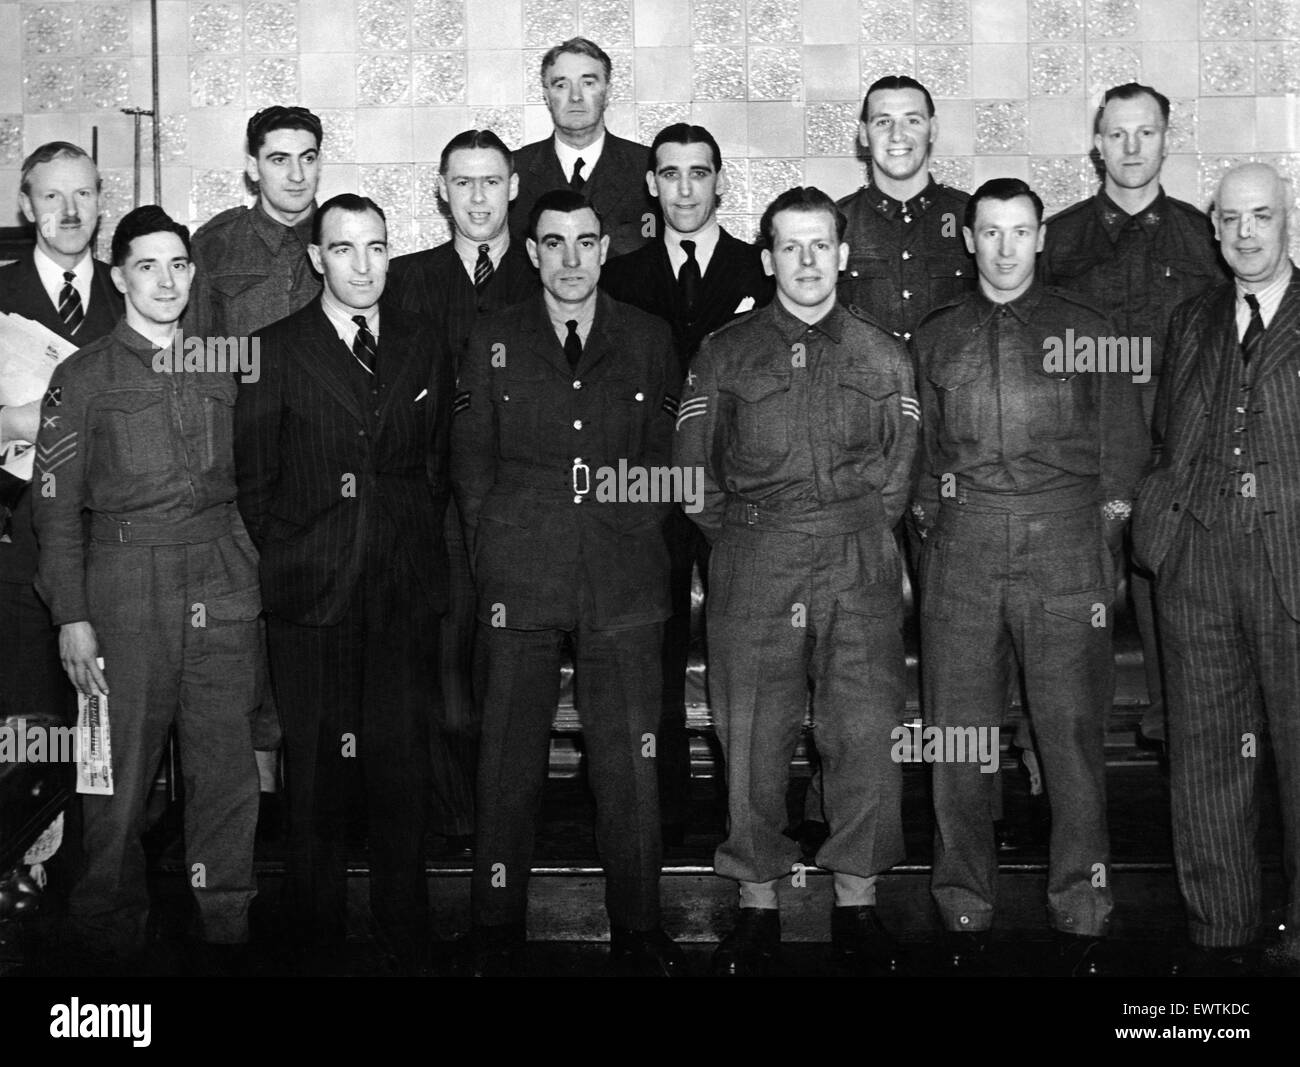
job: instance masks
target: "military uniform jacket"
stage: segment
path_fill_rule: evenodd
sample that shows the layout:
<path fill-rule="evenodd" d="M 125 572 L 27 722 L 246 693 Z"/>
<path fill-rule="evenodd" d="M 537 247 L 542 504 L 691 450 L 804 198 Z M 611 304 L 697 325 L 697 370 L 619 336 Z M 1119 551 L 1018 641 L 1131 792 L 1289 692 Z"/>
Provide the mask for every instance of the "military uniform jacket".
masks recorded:
<path fill-rule="evenodd" d="M 1140 488 L 1134 508 L 1133 541 L 1135 560 L 1157 574 L 1187 517 L 1198 468 L 1205 456 L 1206 432 L 1214 406 L 1233 403 L 1216 388 L 1224 360 L 1242 360 L 1236 322 L 1236 283 L 1226 283 L 1205 292 L 1176 309 L 1170 326 L 1166 365 L 1155 413 L 1155 462 Z M 1290 283 L 1262 339 L 1248 412 L 1243 419 L 1256 474 L 1254 505 L 1263 534 L 1278 593 L 1290 615 L 1300 620 L 1300 488 L 1296 474 L 1300 465 L 1300 270 L 1293 269 Z"/>
<path fill-rule="evenodd" d="M 37 589 L 49 606 L 54 625 L 89 619 L 93 624 L 108 612 L 137 612 L 146 597 L 140 571 L 108 566 L 89 547 L 84 516 L 126 525 L 121 539 L 129 543 L 133 527 L 185 523 L 235 502 L 236 486 L 231 440 L 236 384 L 231 374 L 187 371 L 169 374 L 154 369 L 154 356 L 161 350 L 121 320 L 111 334 L 79 350 L 56 368 L 44 401 L 33 479 L 33 513 L 40 549 Z M 235 590 L 242 590 L 243 601 L 223 606 L 241 613 L 219 617 L 248 618 L 257 615 L 256 574 L 249 572 Z M 209 613 L 221 612 L 222 606 L 209 602 Z"/>
<path fill-rule="evenodd" d="M 666 468 L 670 460 L 675 394 L 667 376 L 674 356 L 670 331 L 663 321 L 599 293 L 594 320 L 575 373 L 569 368 L 542 295 L 482 320 L 475 326 L 461 371 L 453 432 L 453 479 L 479 595 L 479 619 L 515 629 L 574 628 L 579 622 L 594 629 L 619 629 L 657 622 L 669 617 L 668 560 L 662 529 L 673 502 L 620 490 L 619 468 Z"/>
<path fill-rule="evenodd" d="M 910 358 L 903 344 L 857 311 L 838 304 L 816 325 L 807 324 L 786 311 L 778 299 L 706 337 L 684 387 L 678 417 L 674 456 L 677 466 L 703 468 L 704 510 L 691 516 L 712 542 L 730 524 L 766 530 L 832 534 L 874 529 L 887 533 L 902 515 L 909 497 L 920 422 Z"/>
<path fill-rule="evenodd" d="M 193 235 L 191 253 L 196 272 L 182 326 L 186 333 L 202 336 L 248 336 L 302 308 L 319 296 L 322 286 L 306 254 L 312 228 L 311 215 L 291 228 L 269 217 L 258 203 L 250 207 L 228 209 L 208 221 Z"/>

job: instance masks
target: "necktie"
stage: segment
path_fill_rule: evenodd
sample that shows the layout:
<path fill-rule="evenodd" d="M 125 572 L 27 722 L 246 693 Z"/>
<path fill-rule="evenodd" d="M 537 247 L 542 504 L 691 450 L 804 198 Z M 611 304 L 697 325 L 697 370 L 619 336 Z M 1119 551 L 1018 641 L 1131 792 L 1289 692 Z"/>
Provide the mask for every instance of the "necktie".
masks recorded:
<path fill-rule="evenodd" d="M 489 245 L 485 243 L 478 246 L 478 256 L 474 270 L 474 283 L 476 290 L 481 290 L 492 277 L 494 269 L 489 253 Z"/>
<path fill-rule="evenodd" d="M 356 315 L 351 318 L 358 328 L 352 347 L 352 352 L 359 362 L 372 374 L 376 374 L 377 354 L 377 344 L 375 336 L 371 331 L 364 315 Z"/>
<path fill-rule="evenodd" d="M 581 158 L 578 158 L 574 165 L 572 176 L 570 182 L 570 188 L 575 191 L 581 192 L 585 186 L 585 178 L 580 174 L 586 162 Z"/>
<path fill-rule="evenodd" d="M 693 311 L 698 296 L 701 280 L 701 274 L 699 264 L 695 256 L 696 243 L 691 240 L 682 240 L 680 244 L 687 257 L 679 272 L 678 279 L 678 287 L 683 306 L 688 315 Z"/>
<path fill-rule="evenodd" d="M 582 343 L 577 331 L 578 324 L 577 320 L 567 320 L 566 325 L 568 333 L 564 342 L 564 350 L 567 361 L 571 369 L 576 369 L 582 353 Z"/>
<path fill-rule="evenodd" d="M 1243 364 L 1248 364 L 1257 352 L 1265 330 L 1257 297 L 1252 293 L 1247 293 L 1244 297 L 1251 311 L 1251 317 L 1247 328 L 1241 340 L 1241 347 Z"/>
<path fill-rule="evenodd" d="M 75 334 L 84 319 L 84 312 L 80 296 L 73 284 L 75 273 L 66 270 L 63 274 L 65 284 L 59 295 L 58 314 L 70 333 Z"/>

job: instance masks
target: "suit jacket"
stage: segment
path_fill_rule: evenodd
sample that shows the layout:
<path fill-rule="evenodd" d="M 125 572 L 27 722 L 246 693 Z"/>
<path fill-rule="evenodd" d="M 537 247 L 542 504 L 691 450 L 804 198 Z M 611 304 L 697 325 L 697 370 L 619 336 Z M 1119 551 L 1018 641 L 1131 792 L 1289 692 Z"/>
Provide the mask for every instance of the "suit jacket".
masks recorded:
<path fill-rule="evenodd" d="M 694 318 L 688 321 L 666 246 L 661 238 L 631 253 L 608 260 L 602 269 L 600 286 L 616 300 L 639 307 L 668 321 L 672 327 L 684 373 L 704 337 L 731 320 L 748 300 L 745 310 L 765 305 L 773 298 L 774 286 L 773 279 L 765 274 L 758 249 L 732 236 L 723 229 L 702 280 Z"/>
<path fill-rule="evenodd" d="M 1135 560 L 1158 574 L 1182 523 L 1188 520 L 1188 505 L 1212 407 L 1229 401 L 1217 395 L 1215 386 L 1223 361 L 1241 359 L 1235 320 L 1235 283 L 1227 283 L 1210 289 L 1179 306 L 1174 313 L 1165 350 L 1165 369 L 1158 394 L 1153 431 L 1156 441 L 1153 467 L 1139 489 L 1134 510 L 1132 533 Z M 1295 417 L 1300 408 L 1300 270 L 1293 268 L 1292 279 L 1264 336 L 1251 397 L 1254 414 L 1251 425 L 1252 451 L 1269 462 L 1256 483 L 1259 517 L 1277 590 L 1290 615 L 1300 620 L 1300 486 L 1294 474 L 1300 467 L 1300 426 Z"/>
<path fill-rule="evenodd" d="M 592 201 L 603 220 L 604 232 L 611 237 L 609 255 L 616 256 L 631 252 L 645 244 L 659 229 L 657 203 L 649 199 L 645 178 L 648 168 L 649 148 L 641 144 L 618 137 L 607 131 L 601 157 L 588 175 L 583 192 Z M 554 148 L 553 135 L 521 148 L 514 153 L 515 169 L 520 178 L 518 195 L 510 208 L 510 232 L 513 240 L 523 244 L 529 215 L 535 201 L 545 192 L 569 185 Z"/>
<path fill-rule="evenodd" d="M 32 252 L 0 270 L 0 311 L 18 314 L 38 322 L 65 339 L 86 345 L 109 333 L 123 313 L 123 298 L 112 282 L 110 266 L 98 261 L 94 262 L 94 275 L 83 321 L 74 338 L 68 331 L 40 280 Z M 0 541 L 0 581 L 28 583 L 34 579 L 37 567 L 37 543 L 32 525 L 28 483 L 0 471 L 0 529 L 8 528 L 11 542 Z"/>
<path fill-rule="evenodd" d="M 375 419 L 368 419 L 352 376 L 360 371 L 316 300 L 301 310 L 259 332 L 261 374 L 256 382 L 241 382 L 235 413 L 235 453 L 239 508 L 261 557 L 260 576 L 265 607 L 277 616 L 302 625 L 332 625 L 342 617 L 363 574 L 368 538 L 381 511 L 397 531 L 397 540 L 437 611 L 446 610 L 446 555 L 441 524 L 450 488 L 447 473 L 452 385 L 450 367 L 429 324 L 393 307 L 383 308 L 380 318 L 378 360 L 385 389 Z"/>
<path fill-rule="evenodd" d="M 620 467 L 665 468 L 670 462 L 676 402 L 667 383 L 673 352 L 670 330 L 662 321 L 600 293 L 592 327 L 575 372 L 568 365 L 542 295 L 484 319 L 475 327 L 461 372 L 453 433 L 453 479 L 475 574 L 481 622 L 518 629 L 573 628 L 580 621 L 594 629 L 614 629 L 653 623 L 669 617 L 668 555 L 661 527 L 673 503 L 635 500 L 612 480 Z"/>

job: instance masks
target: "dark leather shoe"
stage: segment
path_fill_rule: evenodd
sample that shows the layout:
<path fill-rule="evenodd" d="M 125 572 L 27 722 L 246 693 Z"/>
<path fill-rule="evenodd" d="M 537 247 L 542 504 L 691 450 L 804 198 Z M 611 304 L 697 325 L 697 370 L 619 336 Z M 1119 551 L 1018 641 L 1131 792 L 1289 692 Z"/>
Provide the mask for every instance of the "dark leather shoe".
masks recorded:
<path fill-rule="evenodd" d="M 686 959 L 680 947 L 659 927 L 646 931 L 638 931 L 612 925 L 610 943 L 611 964 L 616 972 L 630 976 L 657 977 L 686 977 Z"/>
<path fill-rule="evenodd" d="M 990 953 L 991 934 L 987 931 L 978 931 L 970 932 L 950 931 L 945 936 L 943 945 L 944 957 L 944 965 L 948 973 L 971 976 L 991 974 Z"/>
<path fill-rule="evenodd" d="M 523 922 L 496 926 L 474 925 L 470 937 L 470 954 L 469 967 L 472 977 L 503 977 L 516 976 L 521 972 L 523 954 L 526 944 L 526 934 Z"/>
<path fill-rule="evenodd" d="M 731 934 L 727 936 L 713 955 L 710 972 L 714 976 L 749 977 L 763 977 L 770 973 L 780 946 L 780 919 L 778 909 L 739 908 L 737 924 Z"/>
<path fill-rule="evenodd" d="M 874 906 L 835 906 L 832 911 L 831 928 L 832 954 L 834 959 L 849 966 L 855 973 L 864 976 L 879 976 L 899 973 L 903 962 L 901 950 L 882 923 Z"/>
<path fill-rule="evenodd" d="M 1067 977 L 1107 977 L 1111 972 L 1105 948 L 1105 939 L 1097 936 L 1079 935 L 1056 932 L 1058 969 L 1061 975 Z"/>

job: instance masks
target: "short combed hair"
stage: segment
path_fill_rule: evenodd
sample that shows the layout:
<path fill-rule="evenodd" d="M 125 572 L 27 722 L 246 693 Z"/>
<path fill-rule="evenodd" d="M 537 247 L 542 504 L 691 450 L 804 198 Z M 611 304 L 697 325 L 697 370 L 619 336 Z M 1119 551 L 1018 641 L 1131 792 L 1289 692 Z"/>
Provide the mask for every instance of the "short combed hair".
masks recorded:
<path fill-rule="evenodd" d="M 656 135 L 650 148 L 648 169 L 652 172 L 658 170 L 657 151 L 660 146 L 667 143 L 687 145 L 694 144 L 706 144 L 710 149 L 715 170 L 721 174 L 722 166 L 722 157 L 718 143 L 710 132 L 701 126 L 684 123 L 675 123 L 664 128 Z"/>
<path fill-rule="evenodd" d="M 884 90 L 915 90 L 921 92 L 924 98 L 929 117 L 933 117 L 935 113 L 934 103 L 930 93 L 924 85 L 912 77 L 905 75 L 889 75 L 879 78 L 869 86 L 864 96 L 860 114 L 860 120 L 865 123 L 868 119 L 868 102 L 870 95 L 874 92 Z"/>
<path fill-rule="evenodd" d="M 24 194 L 30 194 L 30 173 L 38 166 L 61 158 L 76 159 L 86 159 L 94 165 L 94 161 L 88 153 L 78 145 L 64 141 L 53 141 L 41 145 L 28 155 L 21 164 L 20 181 L 20 191 Z M 97 172 L 96 189 L 102 188 L 102 181 Z"/>
<path fill-rule="evenodd" d="M 308 109 L 300 106 L 289 106 L 273 105 L 257 112 L 249 119 L 246 130 L 246 146 L 248 155 L 256 157 L 268 134 L 276 129 L 298 129 L 311 133 L 315 139 L 318 151 L 322 145 L 323 133 L 321 119 Z"/>
<path fill-rule="evenodd" d="M 847 224 L 846 217 L 827 194 L 818 188 L 798 186 L 785 191 L 769 204 L 763 214 L 760 223 L 760 246 L 770 251 L 774 243 L 774 218 L 778 213 L 788 210 L 807 212 L 825 211 L 834 218 L 837 242 L 843 242 Z"/>
<path fill-rule="evenodd" d="M 1169 98 L 1152 87 L 1135 82 L 1130 82 L 1107 89 L 1094 117 L 1094 134 L 1101 134 L 1101 123 L 1106 105 L 1113 100 L 1130 100 L 1146 95 L 1152 97 L 1158 105 L 1164 124 L 1168 127 L 1171 111 L 1171 106 Z"/>
<path fill-rule="evenodd" d="M 1015 178 L 997 178 L 986 181 L 972 194 L 966 204 L 963 225 L 968 229 L 973 229 L 979 202 L 985 199 L 1007 201 L 1023 196 L 1030 199 L 1034 207 L 1038 223 L 1042 223 L 1044 207 L 1040 196 L 1023 180 Z"/>
<path fill-rule="evenodd" d="M 181 240 L 188 256 L 190 252 L 190 234 L 188 228 L 172 219 L 159 205 L 144 205 L 129 212 L 118 224 L 111 241 L 111 264 L 120 267 L 124 265 L 130 253 L 130 246 L 134 239 L 160 232 L 175 233 Z"/>
<path fill-rule="evenodd" d="M 448 169 L 451 156 L 455 151 L 466 150 L 485 149 L 497 151 L 503 156 L 507 164 L 507 174 L 514 174 L 513 156 L 511 151 L 496 133 L 491 130 L 470 129 L 461 132 L 452 138 L 443 149 L 440 157 L 439 174 L 445 177 Z"/>
<path fill-rule="evenodd" d="M 358 213 L 374 211 L 384 223 L 386 231 L 386 217 L 382 208 L 370 198 L 353 193 L 341 193 L 332 197 L 319 207 L 312 218 L 311 244 L 320 245 L 324 218 L 332 210 L 337 210 Z"/>
<path fill-rule="evenodd" d="M 540 77 L 542 84 L 546 86 L 546 73 L 562 53 L 583 55 L 596 60 L 602 64 L 607 82 L 612 78 L 612 62 L 609 56 L 599 45 L 584 37 L 573 37 L 549 49 L 542 58 L 540 68 Z"/>
<path fill-rule="evenodd" d="M 538 237 L 537 230 L 542 214 L 547 211 L 553 211 L 561 213 L 572 213 L 590 208 L 597 220 L 599 234 L 603 235 L 603 219 L 600 213 L 586 196 L 574 190 L 561 187 L 547 192 L 537 199 L 530 210 L 526 232 L 527 236 L 536 241 Z"/>

